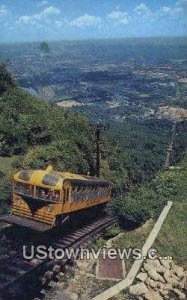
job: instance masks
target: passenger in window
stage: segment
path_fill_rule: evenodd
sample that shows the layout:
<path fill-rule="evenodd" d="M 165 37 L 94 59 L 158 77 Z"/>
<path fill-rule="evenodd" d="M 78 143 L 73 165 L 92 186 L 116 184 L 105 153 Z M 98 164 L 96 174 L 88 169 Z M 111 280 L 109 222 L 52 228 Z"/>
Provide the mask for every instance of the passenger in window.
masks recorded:
<path fill-rule="evenodd" d="M 51 190 L 50 197 L 51 199 L 55 199 L 55 191 L 53 190 Z"/>
<path fill-rule="evenodd" d="M 47 199 L 51 199 L 51 192 L 48 190 L 46 190 L 45 197 Z"/>
<path fill-rule="evenodd" d="M 55 192 L 55 200 L 58 201 L 59 201 L 59 197 L 60 199 L 58 192 Z"/>
<path fill-rule="evenodd" d="M 46 196 L 45 192 L 42 188 L 39 192 L 40 196 L 43 198 L 47 197 Z"/>
<path fill-rule="evenodd" d="M 26 193 L 29 194 L 30 194 L 30 190 L 29 185 L 26 189 Z"/>

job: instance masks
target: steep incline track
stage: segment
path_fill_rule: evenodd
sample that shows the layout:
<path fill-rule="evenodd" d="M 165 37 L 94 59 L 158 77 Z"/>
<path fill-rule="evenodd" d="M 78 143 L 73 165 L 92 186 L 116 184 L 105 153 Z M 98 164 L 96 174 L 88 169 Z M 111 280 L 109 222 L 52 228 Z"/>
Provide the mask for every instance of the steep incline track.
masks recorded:
<path fill-rule="evenodd" d="M 53 276 L 53 270 L 55 265 L 58 264 L 58 268 L 60 272 L 60 264 L 64 266 L 68 261 L 68 259 L 63 259 L 63 261 L 51 260 L 48 258 L 44 260 L 33 259 L 29 261 L 23 258 L 23 244 L 30 245 L 38 245 L 39 241 L 24 243 L 25 240 L 20 241 L 12 240 L 6 240 L 6 242 L 14 244 L 17 243 L 13 250 L 0 255 L 0 295 L 2 299 L 17 299 L 21 297 L 22 299 L 32 299 L 41 288 L 42 285 L 40 279 L 47 271 L 50 278 Z M 50 239 L 50 243 L 45 241 L 44 245 L 51 246 L 54 248 L 59 248 L 63 249 L 74 248 L 74 249 L 89 245 L 92 242 L 97 238 L 102 235 L 107 228 L 118 222 L 115 217 L 104 217 L 90 224 L 85 225 L 84 228 L 76 229 L 71 232 L 66 232 L 62 237 L 63 230 L 53 235 L 53 239 Z"/>

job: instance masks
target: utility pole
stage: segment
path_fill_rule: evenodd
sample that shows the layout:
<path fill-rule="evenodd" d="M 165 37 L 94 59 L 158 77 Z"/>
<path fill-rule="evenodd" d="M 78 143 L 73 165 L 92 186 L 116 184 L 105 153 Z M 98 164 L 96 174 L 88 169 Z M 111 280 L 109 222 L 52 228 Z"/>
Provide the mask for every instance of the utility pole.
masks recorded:
<path fill-rule="evenodd" d="M 101 156 L 100 145 L 100 140 L 101 132 L 108 129 L 109 127 L 109 125 L 105 125 L 101 123 L 98 122 L 96 125 L 95 133 L 96 137 L 96 175 L 99 179 L 100 175 L 100 160 Z"/>

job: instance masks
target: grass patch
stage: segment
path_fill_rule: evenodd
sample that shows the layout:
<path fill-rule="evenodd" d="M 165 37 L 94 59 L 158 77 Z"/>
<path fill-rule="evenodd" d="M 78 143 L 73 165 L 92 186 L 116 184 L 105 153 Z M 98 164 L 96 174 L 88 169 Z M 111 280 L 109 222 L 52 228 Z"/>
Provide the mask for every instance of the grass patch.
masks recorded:
<path fill-rule="evenodd" d="M 91 243 L 89 247 L 89 248 L 95 250 L 93 251 L 98 251 L 100 249 L 105 247 L 106 241 L 103 237 L 101 237 Z"/>
<path fill-rule="evenodd" d="M 157 248 L 160 254 L 166 256 L 172 256 L 175 261 L 187 268 L 187 260 L 186 249 L 187 241 L 186 226 L 187 218 L 186 220 L 187 202 L 187 152 L 183 160 L 180 164 L 181 170 L 175 170 L 170 172 L 173 173 L 173 180 L 178 183 L 176 188 L 177 194 L 167 198 L 174 202 L 160 232 L 155 242 L 154 247 Z"/>
<path fill-rule="evenodd" d="M 124 231 L 124 235 L 118 239 L 115 243 L 115 247 L 116 246 L 119 248 L 130 248 L 137 247 L 141 248 L 146 240 L 155 223 L 156 222 L 152 219 L 150 219 L 144 224 L 140 227 L 134 230 L 130 231 Z"/>
<path fill-rule="evenodd" d="M 153 219 L 150 219 L 144 224 L 140 227 L 134 230 L 128 231 L 124 231 L 124 232 L 123 236 L 118 239 L 115 243 L 114 247 L 117 248 L 124 249 L 125 247 L 128 251 L 129 248 L 139 248 L 141 249 L 149 235 L 149 234 L 154 226 L 155 222 Z M 125 263 L 126 271 L 129 271 L 131 267 L 131 266 L 134 261 L 132 257 L 129 258 L 131 259 L 125 260 Z"/>
<path fill-rule="evenodd" d="M 186 200 L 183 204 L 183 202 L 177 202 L 173 204 L 160 232 L 155 242 L 154 247 L 158 250 L 160 255 L 167 256 L 172 256 L 175 262 L 177 262 L 187 267 L 186 247 L 187 243 L 186 224 L 185 226 L 186 219 L 187 203 Z"/>
<path fill-rule="evenodd" d="M 117 226 L 116 226 L 106 229 L 105 236 L 106 239 L 109 239 L 114 237 L 123 232 L 121 228 Z"/>

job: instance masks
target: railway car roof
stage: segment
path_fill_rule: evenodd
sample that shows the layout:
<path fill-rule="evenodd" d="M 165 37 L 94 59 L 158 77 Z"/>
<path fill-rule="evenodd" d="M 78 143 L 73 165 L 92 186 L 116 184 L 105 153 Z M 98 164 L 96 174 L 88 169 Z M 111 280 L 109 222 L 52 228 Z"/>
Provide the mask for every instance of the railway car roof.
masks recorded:
<path fill-rule="evenodd" d="M 17 172 L 14 176 L 14 180 L 18 182 L 25 182 L 33 185 L 40 186 L 45 188 L 46 187 L 58 189 L 60 190 L 62 187 L 64 181 L 70 181 L 72 185 L 79 184 L 80 184 L 84 181 L 86 186 L 88 184 L 94 184 L 92 185 L 99 184 L 106 185 L 107 183 L 106 181 L 102 180 L 92 177 L 81 175 L 71 173 L 67 172 L 54 171 L 52 167 L 50 166 L 49 166 L 44 170 L 39 169 L 35 170 L 21 170 Z"/>

